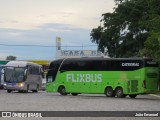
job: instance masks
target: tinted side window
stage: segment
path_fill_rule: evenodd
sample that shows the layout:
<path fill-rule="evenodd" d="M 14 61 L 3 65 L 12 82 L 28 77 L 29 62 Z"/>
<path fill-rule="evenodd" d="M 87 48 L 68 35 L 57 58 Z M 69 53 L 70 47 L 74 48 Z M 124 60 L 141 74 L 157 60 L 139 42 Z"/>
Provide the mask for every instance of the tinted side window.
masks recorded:
<path fill-rule="evenodd" d="M 130 71 L 139 69 L 143 67 L 144 66 L 142 61 L 140 60 L 77 60 L 71 61 L 72 60 L 68 61 L 64 61 L 63 65 L 62 65 L 60 70 L 69 71 Z"/>
<path fill-rule="evenodd" d="M 94 61 L 88 60 L 83 60 L 85 61 L 78 60 L 76 61 L 65 61 L 61 67 L 60 71 L 61 70 L 72 71 L 98 71 L 102 70 L 101 71 L 105 70 L 105 61 L 98 60 L 100 61 L 96 60 L 92 60 Z"/>
<path fill-rule="evenodd" d="M 67 71 L 71 71 L 75 70 L 76 66 L 77 68 L 77 64 L 75 64 L 74 60 L 73 62 L 69 61 L 64 61 L 64 62 L 61 67 L 60 70 L 60 71 L 63 70 Z"/>
<path fill-rule="evenodd" d="M 30 66 L 29 69 L 29 73 L 35 75 L 39 75 L 40 74 L 40 70 L 39 67 L 34 66 Z"/>
<path fill-rule="evenodd" d="M 92 61 L 86 61 L 86 63 L 85 70 L 92 71 L 104 71 L 105 70 L 106 62 L 102 60 L 94 60 Z"/>
<path fill-rule="evenodd" d="M 106 68 L 104 68 L 108 71 L 130 71 L 137 70 L 143 67 L 143 64 L 141 60 L 108 60 L 110 61 L 106 61 Z"/>

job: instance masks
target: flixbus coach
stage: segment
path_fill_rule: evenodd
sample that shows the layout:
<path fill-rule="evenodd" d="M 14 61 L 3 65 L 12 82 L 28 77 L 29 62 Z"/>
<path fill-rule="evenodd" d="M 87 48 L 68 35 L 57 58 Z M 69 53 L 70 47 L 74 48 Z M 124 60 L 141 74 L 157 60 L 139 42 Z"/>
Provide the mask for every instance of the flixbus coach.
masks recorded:
<path fill-rule="evenodd" d="M 42 83 L 42 79 L 43 75 L 42 66 L 31 62 L 19 61 L 10 61 L 5 65 L 4 74 L 4 89 L 9 93 L 16 90 L 16 91 L 23 92 L 28 92 L 30 89 L 33 92 L 38 92 L 39 89 L 41 89 Z"/>
<path fill-rule="evenodd" d="M 122 58 L 114 58 L 116 59 L 108 58 L 65 58 L 67 59 L 62 59 L 56 60 L 50 63 L 49 70 L 47 74 L 47 80 L 46 91 L 49 92 L 58 92 L 62 95 L 66 95 L 70 93 L 73 95 L 82 94 L 80 93 L 99 94 L 106 94 L 106 96 L 111 97 L 112 97 L 116 96 L 120 98 L 128 95 L 132 98 L 134 98 L 139 94 L 145 94 L 156 93 L 158 90 L 158 81 L 159 77 L 158 68 L 158 63 L 154 61 L 151 59 L 147 59 L 139 58 L 135 59 L 127 58 L 128 59 Z"/>

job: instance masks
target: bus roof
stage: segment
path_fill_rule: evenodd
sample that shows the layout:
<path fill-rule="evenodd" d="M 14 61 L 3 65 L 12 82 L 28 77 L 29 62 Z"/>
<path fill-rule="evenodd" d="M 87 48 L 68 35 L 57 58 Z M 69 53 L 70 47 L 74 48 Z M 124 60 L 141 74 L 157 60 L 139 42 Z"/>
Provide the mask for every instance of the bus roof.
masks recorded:
<path fill-rule="evenodd" d="M 42 66 L 31 62 L 21 61 L 11 61 L 9 62 L 4 66 L 18 67 L 27 67 L 25 66 L 29 65 Z"/>
<path fill-rule="evenodd" d="M 65 60 L 66 61 L 70 61 L 83 60 L 152 60 L 149 58 L 110 58 L 96 57 L 84 57 L 80 58 L 69 58 L 61 59 L 57 59 L 51 62 L 57 61 L 61 61 Z"/>

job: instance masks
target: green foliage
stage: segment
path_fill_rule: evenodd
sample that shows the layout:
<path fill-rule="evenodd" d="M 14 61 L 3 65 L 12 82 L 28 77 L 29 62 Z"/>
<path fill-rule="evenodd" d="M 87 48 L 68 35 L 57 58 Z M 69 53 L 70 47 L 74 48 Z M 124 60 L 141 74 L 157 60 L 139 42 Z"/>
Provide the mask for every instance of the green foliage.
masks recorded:
<path fill-rule="evenodd" d="M 143 54 L 147 56 L 155 59 L 160 62 L 160 0 L 151 0 L 149 1 L 150 7 L 150 12 L 149 17 L 146 21 L 145 23 L 147 27 L 149 30 L 149 35 L 146 41 L 145 40 L 144 48 L 141 50 L 143 51 L 145 50 L 147 52 L 142 52 Z"/>
<path fill-rule="evenodd" d="M 15 56 L 7 56 L 6 60 L 16 60 L 17 57 Z"/>
<path fill-rule="evenodd" d="M 160 62 L 160 31 L 159 33 L 151 32 L 149 37 L 148 38 L 145 43 L 145 48 L 141 51 L 144 56 L 145 54 L 145 56 L 153 58 Z"/>
<path fill-rule="evenodd" d="M 94 42 L 98 44 L 99 49 L 103 52 L 107 52 L 110 57 L 135 57 L 140 55 L 143 56 L 148 52 L 148 56 L 155 58 L 159 58 L 158 57 L 157 55 L 160 48 L 160 47 L 158 47 L 159 40 L 158 42 L 159 35 L 158 31 L 160 30 L 160 0 L 115 0 L 116 6 L 113 13 L 104 13 L 102 16 L 102 25 L 97 28 L 92 29 L 91 34 L 91 38 L 92 42 Z M 155 44 L 158 46 L 154 47 L 152 46 L 156 46 L 153 44 Z M 153 52 L 156 51 L 156 53 Z"/>

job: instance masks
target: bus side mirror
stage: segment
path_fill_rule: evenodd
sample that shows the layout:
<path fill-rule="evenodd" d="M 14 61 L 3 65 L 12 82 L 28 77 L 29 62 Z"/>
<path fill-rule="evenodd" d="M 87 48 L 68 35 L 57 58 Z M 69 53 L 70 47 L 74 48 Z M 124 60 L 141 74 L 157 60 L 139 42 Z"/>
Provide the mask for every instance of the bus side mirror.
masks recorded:
<path fill-rule="evenodd" d="M 25 78 L 27 75 L 28 71 L 29 70 L 25 69 L 24 74 Z"/>
<path fill-rule="evenodd" d="M 3 75 L 5 71 L 4 67 L 1 71 L 1 72 Z"/>

